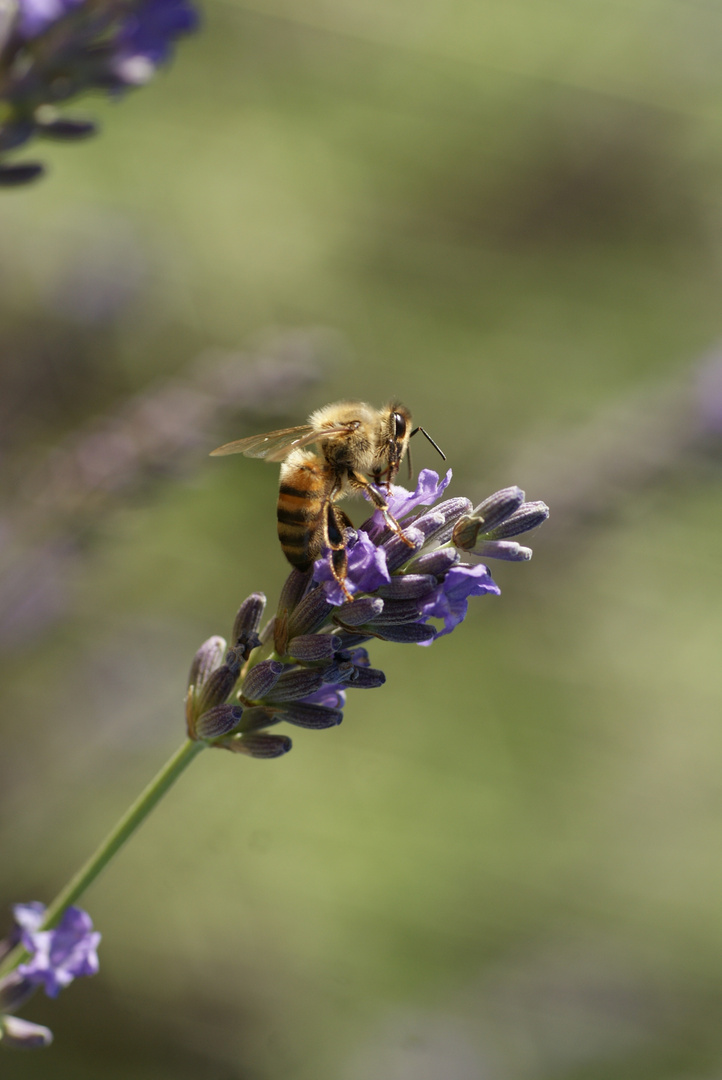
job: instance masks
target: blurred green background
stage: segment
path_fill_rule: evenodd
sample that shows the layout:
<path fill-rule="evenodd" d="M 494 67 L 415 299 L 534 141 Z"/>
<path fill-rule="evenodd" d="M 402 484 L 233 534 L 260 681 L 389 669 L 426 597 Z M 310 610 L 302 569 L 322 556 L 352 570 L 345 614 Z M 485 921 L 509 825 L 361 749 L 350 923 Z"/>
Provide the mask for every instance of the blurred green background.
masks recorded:
<path fill-rule="evenodd" d="M 0 664 L 2 903 L 51 898 L 183 737 L 182 701 L 189 660 L 204 637 L 228 632 L 239 601 L 260 588 L 274 605 L 287 568 L 275 541 L 276 470 L 242 458 L 210 461 L 206 452 L 230 437 L 300 422 L 315 407 L 346 396 L 380 403 L 397 394 L 445 450 L 455 476 L 452 492 L 476 499 L 512 482 L 552 507 L 530 565 L 494 565 L 503 596 L 474 601 L 464 627 L 427 650 L 377 643 L 371 653 L 389 680 L 380 691 L 350 693 L 343 726 L 323 733 L 294 731 L 294 752 L 275 764 L 204 753 L 84 900 L 103 936 L 100 976 L 80 981 L 55 1003 L 37 996 L 23 1012 L 56 1032 L 51 1051 L 3 1056 L 3 1077 L 241 1080 L 507 1080 L 719 1077 L 722 1069 L 722 888 L 720 470 L 722 377 L 713 352 L 722 327 L 722 4 L 689 0 L 340 3 L 207 3 L 202 34 L 180 43 L 174 65 L 124 101 L 85 103 L 105 131 L 86 145 L 41 147 L 51 176 L 0 200 Z M 414 445 L 415 467 L 440 467 L 431 446 Z"/>

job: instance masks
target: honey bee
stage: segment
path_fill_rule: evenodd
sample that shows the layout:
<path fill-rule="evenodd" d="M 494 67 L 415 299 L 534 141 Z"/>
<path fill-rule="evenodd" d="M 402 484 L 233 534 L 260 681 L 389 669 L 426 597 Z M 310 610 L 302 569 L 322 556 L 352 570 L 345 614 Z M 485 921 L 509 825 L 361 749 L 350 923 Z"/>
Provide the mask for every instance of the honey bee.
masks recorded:
<path fill-rule="evenodd" d="M 245 438 L 225 444 L 212 452 L 212 457 L 239 453 L 281 464 L 280 487 L 277 508 L 278 534 L 283 552 L 291 565 L 304 573 L 328 548 L 332 573 L 348 599 L 353 598 L 346 585 L 348 567 L 347 541 L 352 525 L 350 519 L 336 504 L 341 498 L 362 492 L 382 514 L 387 525 L 409 546 L 413 546 L 388 508 L 387 502 L 379 488 L 384 487 L 387 495 L 409 446 L 409 439 L 420 430 L 444 458 L 443 454 L 422 427 L 412 429 L 411 414 L 405 406 L 395 401 L 378 410 L 363 402 L 340 402 L 315 410 L 306 424 Z M 320 454 L 306 448 L 315 444 L 319 447 Z"/>

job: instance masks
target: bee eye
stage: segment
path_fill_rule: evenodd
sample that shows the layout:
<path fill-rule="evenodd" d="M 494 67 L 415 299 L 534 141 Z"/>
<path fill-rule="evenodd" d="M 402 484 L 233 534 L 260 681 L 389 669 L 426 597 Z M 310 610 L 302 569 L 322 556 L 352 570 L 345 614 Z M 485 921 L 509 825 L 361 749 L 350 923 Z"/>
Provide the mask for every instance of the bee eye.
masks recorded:
<path fill-rule="evenodd" d="M 407 423 L 405 418 L 400 413 L 394 413 L 393 417 L 395 428 L 394 434 L 396 439 L 400 439 L 403 438 L 406 432 Z"/>

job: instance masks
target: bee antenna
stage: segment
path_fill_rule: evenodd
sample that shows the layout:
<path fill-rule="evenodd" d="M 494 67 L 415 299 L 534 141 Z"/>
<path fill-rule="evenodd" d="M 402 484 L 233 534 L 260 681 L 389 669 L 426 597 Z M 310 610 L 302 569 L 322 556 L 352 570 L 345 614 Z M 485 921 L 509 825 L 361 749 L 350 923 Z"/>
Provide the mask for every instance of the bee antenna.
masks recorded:
<path fill-rule="evenodd" d="M 418 426 L 411 432 L 410 437 L 413 437 L 416 433 L 421 432 L 436 450 L 444 461 L 446 461 L 446 457 L 438 445 L 423 427 Z"/>

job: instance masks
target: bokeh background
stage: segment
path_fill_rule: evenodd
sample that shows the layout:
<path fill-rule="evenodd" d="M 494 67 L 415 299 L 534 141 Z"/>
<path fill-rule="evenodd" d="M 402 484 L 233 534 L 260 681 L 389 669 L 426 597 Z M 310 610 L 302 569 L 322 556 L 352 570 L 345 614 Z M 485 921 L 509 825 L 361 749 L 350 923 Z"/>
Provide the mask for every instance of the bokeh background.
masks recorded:
<path fill-rule="evenodd" d="M 191 655 L 207 635 L 228 632 L 239 601 L 260 588 L 273 606 L 287 569 L 275 541 L 276 470 L 243 458 L 207 459 L 215 444 L 244 434 L 301 422 L 312 408 L 346 396 L 380 403 L 398 394 L 448 454 L 456 493 L 476 499 L 512 482 L 552 507 L 530 564 L 494 567 L 503 596 L 475 601 L 464 627 L 428 650 L 377 643 L 372 659 L 388 673 L 382 690 L 351 693 L 342 727 L 322 733 L 296 731 L 292 754 L 270 763 L 204 753 L 84 900 L 103 936 L 100 976 L 77 983 L 55 1003 L 36 996 L 24 1014 L 55 1029 L 56 1044 L 44 1054 L 5 1054 L 6 1078 L 205 1080 L 596 1080 L 722 1076 L 721 486 L 722 382 L 722 4 L 713 0 L 542 0 L 207 2 L 203 27 L 150 86 L 118 102 L 87 101 L 105 131 L 87 144 L 43 148 L 51 176 L 0 200 L 0 664 L 2 903 L 51 898 L 183 737 L 182 698 Z M 431 447 L 414 440 L 415 467 L 440 467 Z"/>

